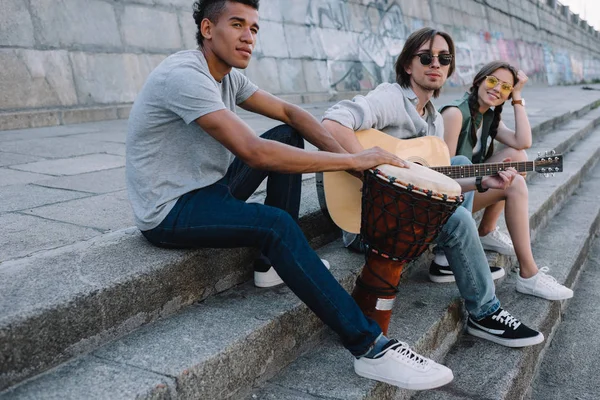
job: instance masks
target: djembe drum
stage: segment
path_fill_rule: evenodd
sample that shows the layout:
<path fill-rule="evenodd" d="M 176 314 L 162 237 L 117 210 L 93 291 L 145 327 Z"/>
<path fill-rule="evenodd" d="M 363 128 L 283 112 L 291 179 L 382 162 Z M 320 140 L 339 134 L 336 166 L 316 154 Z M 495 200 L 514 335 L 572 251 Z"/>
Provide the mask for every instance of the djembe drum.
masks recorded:
<path fill-rule="evenodd" d="M 386 335 L 401 275 L 404 265 L 420 256 L 437 236 L 449 217 L 462 202 L 461 187 L 456 181 L 431 169 L 409 162 L 410 168 L 400 168 L 389 165 L 382 165 L 375 169 L 366 171 L 363 186 L 361 222 L 361 234 L 366 247 L 365 264 L 358 278 L 352 295 L 364 313 L 378 323 Z"/>

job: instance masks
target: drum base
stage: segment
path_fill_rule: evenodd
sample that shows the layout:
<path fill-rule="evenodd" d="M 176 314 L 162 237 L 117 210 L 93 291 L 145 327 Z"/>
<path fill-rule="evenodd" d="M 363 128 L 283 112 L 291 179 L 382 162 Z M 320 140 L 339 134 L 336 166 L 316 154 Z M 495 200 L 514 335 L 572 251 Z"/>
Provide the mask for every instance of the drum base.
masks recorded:
<path fill-rule="evenodd" d="M 353 291 L 352 296 L 366 316 L 376 321 L 386 336 L 396 296 L 396 291 L 391 286 L 397 286 L 405 263 L 391 260 L 383 258 L 373 253 L 367 254 L 367 259 Z M 372 270 L 376 271 L 376 274 L 385 280 L 388 284 L 374 274 Z"/>

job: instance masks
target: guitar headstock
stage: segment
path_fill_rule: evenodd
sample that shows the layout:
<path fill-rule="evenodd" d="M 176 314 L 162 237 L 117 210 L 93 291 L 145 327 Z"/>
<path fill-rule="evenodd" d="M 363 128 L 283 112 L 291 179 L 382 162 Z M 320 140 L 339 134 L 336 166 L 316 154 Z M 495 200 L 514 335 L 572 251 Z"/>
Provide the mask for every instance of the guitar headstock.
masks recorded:
<path fill-rule="evenodd" d="M 552 174 L 563 171 L 563 156 L 560 154 L 556 154 L 554 150 L 547 152 L 543 155 L 540 153 L 538 153 L 538 157 L 534 162 L 534 168 L 536 172 L 545 174 L 547 176 L 550 174 Z"/>

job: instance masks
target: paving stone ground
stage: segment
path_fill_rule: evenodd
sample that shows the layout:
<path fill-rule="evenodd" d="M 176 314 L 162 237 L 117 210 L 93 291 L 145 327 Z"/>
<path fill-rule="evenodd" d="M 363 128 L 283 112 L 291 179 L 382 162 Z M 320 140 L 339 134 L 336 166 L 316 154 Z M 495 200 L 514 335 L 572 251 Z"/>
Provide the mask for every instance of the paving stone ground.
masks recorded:
<path fill-rule="evenodd" d="M 0 237 L 0 267 L 4 261 L 27 256 L 133 226 L 133 220 L 125 188 L 125 142 L 127 119 L 70 125 L 9 131 L 0 131 L 0 224 L 3 228 L 3 233 Z M 591 85 L 596 90 L 582 90 L 581 85 L 552 87 L 538 86 L 527 87 L 524 93 L 531 124 L 535 126 L 568 110 L 575 111 L 600 98 L 600 85 Z M 240 110 L 240 116 L 259 134 L 278 124 L 278 122 Z M 301 105 L 318 119 L 332 103 L 314 103 Z M 460 96 L 462 92 L 452 88 L 433 101 L 438 106 Z M 514 123 L 513 108 L 507 105 L 503 114 L 505 123 L 511 127 Z"/>

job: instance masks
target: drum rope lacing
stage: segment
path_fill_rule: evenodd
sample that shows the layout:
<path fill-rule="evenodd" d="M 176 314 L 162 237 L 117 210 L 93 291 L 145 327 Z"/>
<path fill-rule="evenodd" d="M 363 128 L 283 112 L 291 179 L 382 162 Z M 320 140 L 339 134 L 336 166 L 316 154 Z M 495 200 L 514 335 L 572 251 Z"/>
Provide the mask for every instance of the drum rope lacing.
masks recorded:
<path fill-rule="evenodd" d="M 417 258 L 423 253 L 439 233 L 444 224 L 453 212 L 463 201 L 462 195 L 452 197 L 429 190 L 420 188 L 412 184 L 406 184 L 393 177 L 386 175 L 380 170 L 376 169 L 371 171 L 365 171 L 362 202 L 361 233 L 366 250 L 365 255 L 365 264 L 370 273 L 387 287 L 376 287 L 367 284 L 359 277 L 356 284 L 364 289 L 377 295 L 393 295 L 399 291 L 398 286 L 392 284 L 374 270 L 367 259 L 369 253 L 374 253 L 384 258 L 404 264 Z"/>

